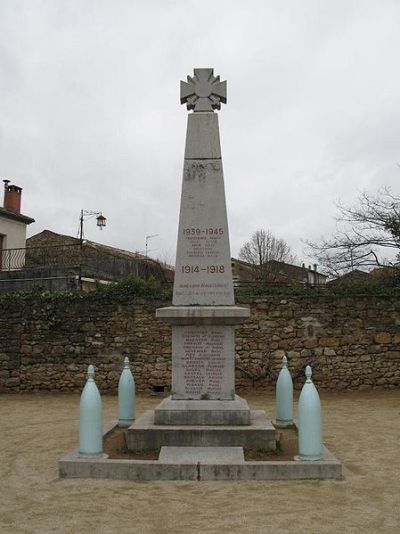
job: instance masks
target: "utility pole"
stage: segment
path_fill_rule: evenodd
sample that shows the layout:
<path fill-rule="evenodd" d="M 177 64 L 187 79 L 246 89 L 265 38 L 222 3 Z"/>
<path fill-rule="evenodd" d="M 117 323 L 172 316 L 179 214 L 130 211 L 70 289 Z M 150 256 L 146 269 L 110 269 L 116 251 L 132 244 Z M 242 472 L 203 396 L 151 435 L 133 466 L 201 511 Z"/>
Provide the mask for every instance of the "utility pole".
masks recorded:
<path fill-rule="evenodd" d="M 150 235 L 147 235 L 145 238 L 145 280 L 149 279 L 148 278 L 148 241 L 152 238 L 159 236 L 159 234 L 154 234 Z"/>

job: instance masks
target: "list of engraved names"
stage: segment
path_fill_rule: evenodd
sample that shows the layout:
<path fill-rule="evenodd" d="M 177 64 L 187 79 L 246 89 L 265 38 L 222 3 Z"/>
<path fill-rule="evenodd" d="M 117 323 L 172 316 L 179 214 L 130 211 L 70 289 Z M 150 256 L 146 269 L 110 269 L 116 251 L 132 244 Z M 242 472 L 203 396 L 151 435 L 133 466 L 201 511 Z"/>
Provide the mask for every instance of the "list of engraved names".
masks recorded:
<path fill-rule="evenodd" d="M 226 394 L 227 380 L 231 373 L 232 365 L 227 353 L 227 345 L 230 346 L 231 329 L 218 326 L 190 327 L 182 327 L 178 340 L 180 360 L 180 393 L 189 398 L 205 398 L 216 399 Z"/>

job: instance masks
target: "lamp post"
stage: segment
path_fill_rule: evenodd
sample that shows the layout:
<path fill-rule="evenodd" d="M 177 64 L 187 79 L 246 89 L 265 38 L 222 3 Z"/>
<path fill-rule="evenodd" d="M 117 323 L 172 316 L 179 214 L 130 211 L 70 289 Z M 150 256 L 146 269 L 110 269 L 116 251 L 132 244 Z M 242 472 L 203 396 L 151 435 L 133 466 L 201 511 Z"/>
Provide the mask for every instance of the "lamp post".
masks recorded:
<path fill-rule="evenodd" d="M 101 211 L 96 211 L 81 209 L 79 220 L 79 240 L 81 253 L 80 254 L 80 260 L 78 281 L 79 285 L 79 289 L 82 290 L 82 261 L 83 257 L 82 254 L 84 230 L 83 229 L 84 221 L 93 217 L 96 217 L 97 225 L 101 231 L 106 225 L 106 218 L 103 216 Z"/>
<path fill-rule="evenodd" d="M 80 221 L 79 230 L 79 235 L 80 245 L 82 248 L 83 242 L 83 234 L 84 236 L 83 227 L 84 221 L 95 216 L 96 216 L 97 226 L 102 230 L 106 225 L 106 218 L 103 216 L 101 211 L 97 211 L 87 210 L 81 209 L 79 221 Z"/>

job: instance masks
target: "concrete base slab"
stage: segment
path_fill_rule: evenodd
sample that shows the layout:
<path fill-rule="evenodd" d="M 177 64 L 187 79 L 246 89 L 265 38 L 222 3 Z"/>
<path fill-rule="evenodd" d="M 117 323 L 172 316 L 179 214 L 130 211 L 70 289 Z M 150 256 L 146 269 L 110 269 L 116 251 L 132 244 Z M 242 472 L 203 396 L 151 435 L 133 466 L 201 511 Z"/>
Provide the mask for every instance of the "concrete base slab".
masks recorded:
<path fill-rule="evenodd" d="M 170 397 L 163 400 L 156 408 L 154 412 L 154 424 L 159 425 L 251 425 L 250 409 L 246 400 L 236 395 L 234 400 L 175 400 Z"/>
<path fill-rule="evenodd" d="M 197 463 L 210 465 L 219 464 L 239 464 L 244 462 L 244 455 L 242 447 L 162 447 L 159 456 L 159 461 L 164 463 L 181 464 L 191 463 L 192 464 L 197 464 Z"/>
<path fill-rule="evenodd" d="M 294 420 L 290 421 L 286 421 L 274 420 L 272 422 L 275 427 L 275 428 L 279 428 L 283 429 L 296 426 L 296 424 Z"/>
<path fill-rule="evenodd" d="M 126 441 L 129 450 L 137 451 L 152 450 L 166 446 L 197 447 L 232 447 L 236 446 L 253 449 L 276 450 L 276 431 L 264 411 L 259 410 L 250 412 L 250 425 L 197 425 L 155 425 L 154 420 L 154 410 L 148 410 L 127 430 Z"/>
<path fill-rule="evenodd" d="M 195 463 L 189 464 L 183 464 L 163 463 L 156 460 L 135 460 L 113 459 L 84 459 L 80 457 L 76 449 L 59 460 L 59 474 L 60 478 L 91 478 L 125 480 L 198 480 L 198 468 Z"/>
<path fill-rule="evenodd" d="M 130 419 L 132 420 L 119 420 L 118 422 L 118 426 L 120 427 L 124 427 L 128 428 L 129 427 L 134 423 L 134 419 Z"/>
<path fill-rule="evenodd" d="M 290 480 L 313 479 L 331 479 L 342 480 L 342 465 L 330 451 L 324 446 L 321 460 L 317 461 L 249 461 L 242 464 L 219 464 L 209 465 L 200 463 L 198 479 L 201 480 Z"/>
<path fill-rule="evenodd" d="M 342 465 L 324 446 L 323 459 L 316 461 L 245 461 L 234 451 L 211 451 L 211 455 L 200 451 L 188 451 L 186 447 L 166 447 L 158 460 L 139 460 L 99 458 L 82 458 L 76 449 L 62 457 L 59 462 L 59 478 L 91 478 L 123 480 L 185 480 L 189 481 L 234 480 L 288 480 L 311 479 L 342 479 Z M 230 449 L 241 449 L 241 447 L 234 447 Z"/>

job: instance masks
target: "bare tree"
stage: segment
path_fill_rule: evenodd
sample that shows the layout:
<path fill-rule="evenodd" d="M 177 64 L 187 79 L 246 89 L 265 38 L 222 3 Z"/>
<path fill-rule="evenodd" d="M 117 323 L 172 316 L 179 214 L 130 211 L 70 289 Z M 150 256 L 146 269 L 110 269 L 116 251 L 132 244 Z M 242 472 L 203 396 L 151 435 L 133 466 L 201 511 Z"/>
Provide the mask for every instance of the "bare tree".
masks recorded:
<path fill-rule="evenodd" d="M 393 261 L 384 258 L 385 251 L 393 250 L 397 252 L 397 260 L 400 260 L 400 197 L 393 195 L 390 189 L 386 188 L 374 194 L 363 192 L 359 197 L 357 205 L 350 207 L 338 203 L 339 214 L 336 220 L 338 224 L 338 231 L 329 239 L 322 239 L 318 242 L 307 242 L 313 256 L 317 257 L 319 262 L 330 275 L 339 275 L 353 270 L 376 266 L 395 266 Z"/>
<path fill-rule="evenodd" d="M 268 230 L 257 229 L 251 236 L 249 240 L 241 248 L 239 254 L 239 258 L 251 265 L 254 269 L 255 276 L 258 280 L 274 282 L 277 274 L 277 262 L 283 262 L 292 263 L 295 261 L 295 257 L 287 243 L 283 239 L 277 238 Z"/>

